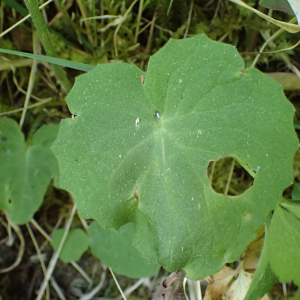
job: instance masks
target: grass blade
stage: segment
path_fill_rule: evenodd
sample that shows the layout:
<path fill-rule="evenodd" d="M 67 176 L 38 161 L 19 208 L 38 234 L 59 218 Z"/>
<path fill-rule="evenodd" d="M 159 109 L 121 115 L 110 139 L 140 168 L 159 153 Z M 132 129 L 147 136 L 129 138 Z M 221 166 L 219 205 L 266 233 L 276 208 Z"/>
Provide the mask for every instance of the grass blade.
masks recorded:
<path fill-rule="evenodd" d="M 15 55 L 24 57 L 31 58 L 39 60 L 53 64 L 74 69 L 76 69 L 82 71 L 87 72 L 93 69 L 96 66 L 76 62 L 58 58 L 47 56 L 41 55 L 37 55 L 29 53 L 21 52 L 12 50 L 2 49 L 0 47 L 0 53 L 3 53 Z"/>
<path fill-rule="evenodd" d="M 33 22 L 37 30 L 39 37 L 44 48 L 48 56 L 50 56 L 55 57 L 55 53 L 50 36 L 48 31 L 47 26 L 41 13 L 39 9 L 38 3 L 36 1 L 24 0 L 25 3 L 29 12 L 30 12 Z M 53 67 L 56 77 L 58 81 L 61 85 L 63 89 L 67 92 L 71 89 L 72 85 L 61 67 L 54 65 Z"/>
<path fill-rule="evenodd" d="M 2 0 L 4 3 L 16 11 L 23 16 L 26 16 L 28 14 L 28 10 L 23 6 L 18 3 L 14 0 Z"/>

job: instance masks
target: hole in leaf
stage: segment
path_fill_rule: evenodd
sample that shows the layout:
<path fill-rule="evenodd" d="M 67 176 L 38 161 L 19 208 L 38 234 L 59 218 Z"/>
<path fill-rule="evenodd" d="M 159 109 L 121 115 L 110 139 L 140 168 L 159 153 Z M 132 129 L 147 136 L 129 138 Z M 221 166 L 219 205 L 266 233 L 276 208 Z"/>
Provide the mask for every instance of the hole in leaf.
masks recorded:
<path fill-rule="evenodd" d="M 207 168 L 207 175 L 210 181 L 212 187 L 215 192 L 226 195 L 235 196 L 241 195 L 253 185 L 254 179 L 242 165 L 233 157 L 227 156 L 228 157 L 223 157 L 216 161 L 211 161 Z"/>
<path fill-rule="evenodd" d="M 7 141 L 7 137 L 4 137 L 4 136 L 0 139 L 3 141 Z"/>
<path fill-rule="evenodd" d="M 8 201 L 11 205 L 12 202 L 11 197 L 10 199 L 9 197 Z"/>

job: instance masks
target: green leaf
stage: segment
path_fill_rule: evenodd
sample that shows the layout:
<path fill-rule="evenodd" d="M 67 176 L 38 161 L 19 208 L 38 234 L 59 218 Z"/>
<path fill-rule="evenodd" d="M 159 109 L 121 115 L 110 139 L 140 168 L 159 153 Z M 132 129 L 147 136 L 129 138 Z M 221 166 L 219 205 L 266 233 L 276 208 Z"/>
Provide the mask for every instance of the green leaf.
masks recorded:
<path fill-rule="evenodd" d="M 291 213 L 297 218 L 300 220 L 300 203 L 299 201 L 293 202 L 286 200 L 284 200 L 280 205 L 290 213 Z"/>
<path fill-rule="evenodd" d="M 28 14 L 28 10 L 23 6 L 18 3 L 17 1 L 13 0 L 2 0 L 2 1 L 13 9 L 15 10 L 23 16 L 26 16 Z"/>
<path fill-rule="evenodd" d="M 288 282 L 293 280 L 295 284 L 300 285 L 300 272 L 299 274 L 300 266 L 300 220 L 297 216 L 299 213 L 299 209 L 300 205 L 292 203 L 287 207 L 284 203 L 275 209 L 271 222 L 269 232 L 269 236 L 267 240 L 268 256 L 271 267 L 281 282 Z"/>
<path fill-rule="evenodd" d="M 68 263 L 74 261 L 78 261 L 84 252 L 88 249 L 89 239 L 88 235 L 81 229 L 77 228 L 69 232 L 59 256 L 59 257 L 63 262 Z M 65 229 L 59 229 L 54 231 L 52 236 L 51 245 L 55 251 L 57 251 L 65 231 Z"/>
<path fill-rule="evenodd" d="M 259 3 L 262 6 L 270 9 L 282 11 L 291 15 L 294 15 L 294 13 L 288 1 L 286 0 L 260 0 Z"/>
<path fill-rule="evenodd" d="M 266 241 L 268 237 L 268 232 L 266 229 L 266 235 L 264 245 L 260 259 L 252 280 L 251 284 L 246 295 L 245 300 L 257 300 L 258 298 L 262 298 L 271 288 L 276 282 L 277 278 L 270 266 L 267 249 L 268 245 Z"/>
<path fill-rule="evenodd" d="M 89 226 L 90 246 L 92 253 L 102 261 L 106 265 L 112 268 L 116 273 L 130 277 L 135 278 L 149 277 L 154 276 L 158 269 L 159 265 L 153 262 L 149 263 L 144 259 L 139 251 L 132 247 L 131 243 L 133 238 L 134 230 L 134 226 L 131 222 L 121 227 L 117 231 L 114 229 L 105 229 L 96 222 L 94 222 Z"/>
<path fill-rule="evenodd" d="M 15 55 L 39 60 L 53 64 L 74 69 L 76 69 L 82 71 L 87 72 L 93 69 L 96 66 L 81 63 L 53 57 L 49 56 L 39 55 L 22 52 L 12 50 L 2 49 L 0 47 L 0 53 L 3 53 Z"/>
<path fill-rule="evenodd" d="M 295 200 L 299 200 L 300 198 L 300 183 L 294 182 L 292 193 L 292 199 Z"/>
<path fill-rule="evenodd" d="M 150 58 L 144 85 L 141 80 L 143 72 L 135 66 L 122 63 L 114 63 L 98 66 L 90 72 L 77 78 L 75 85 L 66 100 L 73 117 L 62 121 L 59 134 L 53 148 L 60 165 L 62 186 L 73 194 L 82 218 L 94 218 L 104 227 L 118 228 L 129 221 L 135 224 L 135 246 L 140 249 L 150 239 L 154 239 L 154 248 L 144 255 L 148 258 L 155 252 L 158 263 L 170 271 L 185 269 L 188 277 L 195 280 L 218 272 L 225 263 L 235 261 L 255 236 L 255 232 L 264 222 L 266 216 L 280 200 L 283 189 L 291 184 L 293 179 L 292 167 L 293 157 L 298 147 L 298 141 L 293 128 L 294 109 L 284 95 L 281 86 L 269 77 L 254 69 L 244 70 L 244 62 L 234 47 L 209 40 L 205 35 L 183 40 L 171 40 L 157 53 Z M 256 173 L 253 186 L 243 194 L 235 197 L 218 194 L 212 189 L 207 174 L 207 167 L 211 161 L 219 159 L 224 156 L 233 156 L 239 161 L 246 164 Z"/>
<path fill-rule="evenodd" d="M 59 177 L 58 163 L 50 148 L 57 135 L 59 126 L 55 125 L 45 125 L 36 132 L 33 137 L 32 143 L 29 144 L 24 141 L 24 135 L 20 130 L 18 125 L 14 120 L 0 117 L 0 208 L 8 212 L 12 221 L 18 224 L 23 224 L 29 221 L 37 210 L 43 200 L 44 194 L 52 178 Z"/>

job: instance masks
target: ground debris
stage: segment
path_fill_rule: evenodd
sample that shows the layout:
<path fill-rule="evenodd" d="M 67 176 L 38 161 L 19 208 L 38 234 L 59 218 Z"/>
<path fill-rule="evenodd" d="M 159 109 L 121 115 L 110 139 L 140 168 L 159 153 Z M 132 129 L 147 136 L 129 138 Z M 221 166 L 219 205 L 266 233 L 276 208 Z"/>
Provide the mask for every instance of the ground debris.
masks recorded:
<path fill-rule="evenodd" d="M 164 279 L 160 285 L 157 289 L 154 295 L 153 300 L 186 300 L 183 288 L 183 281 L 186 273 L 182 270 L 178 271 L 174 272 Z"/>

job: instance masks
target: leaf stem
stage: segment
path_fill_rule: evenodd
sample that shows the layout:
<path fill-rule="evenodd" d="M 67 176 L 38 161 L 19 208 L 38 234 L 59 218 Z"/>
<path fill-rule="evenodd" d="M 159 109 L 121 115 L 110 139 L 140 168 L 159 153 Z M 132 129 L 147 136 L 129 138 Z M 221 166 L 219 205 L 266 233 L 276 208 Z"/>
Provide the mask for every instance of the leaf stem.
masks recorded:
<path fill-rule="evenodd" d="M 28 106 L 31 96 L 34 85 L 36 72 L 37 72 L 37 67 L 38 63 L 37 60 L 33 60 L 30 74 L 28 87 L 24 104 L 24 106 L 19 124 L 21 130 L 24 123 L 25 118 Z M 33 53 L 36 54 L 37 50 L 38 41 L 36 32 L 34 30 L 33 35 Z"/>
<path fill-rule="evenodd" d="M 138 13 L 137 20 L 136 30 L 134 40 L 134 44 L 136 44 L 138 39 L 140 25 L 142 13 L 143 10 L 144 0 L 140 0 Z"/>
<path fill-rule="evenodd" d="M 44 104 L 51 101 L 52 99 L 53 98 L 48 98 L 44 100 L 44 101 L 33 104 L 29 106 L 27 106 L 27 110 Z M 24 110 L 24 106 L 23 108 L 21 108 L 5 112 L 4 113 L 0 113 L 0 117 L 3 116 L 19 112 Z"/>
<path fill-rule="evenodd" d="M 85 19 L 87 19 L 87 10 L 85 4 L 86 1 L 78 0 L 77 1 L 77 3 L 81 12 L 82 17 Z M 87 36 L 90 43 L 93 48 L 94 48 L 94 42 L 92 33 L 88 22 L 86 21 L 85 20 L 85 24 L 87 32 Z"/>
<path fill-rule="evenodd" d="M 260 49 L 259 52 L 263 52 L 263 51 L 268 44 L 275 39 L 284 32 L 284 28 L 283 30 L 282 28 L 277 31 L 269 38 L 268 38 Z M 258 54 L 254 60 L 251 66 L 251 68 L 254 68 L 261 55 L 262 54 Z M 297 21 L 296 16 L 289 21 L 289 23 L 293 23 Z"/>
<path fill-rule="evenodd" d="M 120 21 L 115 31 L 113 36 L 115 52 L 115 56 L 118 57 L 117 42 L 117 34 L 122 24 L 127 18 L 128 15 L 133 7 L 137 1 L 138 0 L 135 0 L 130 6 L 125 13 L 124 16 L 122 16 Z"/>

